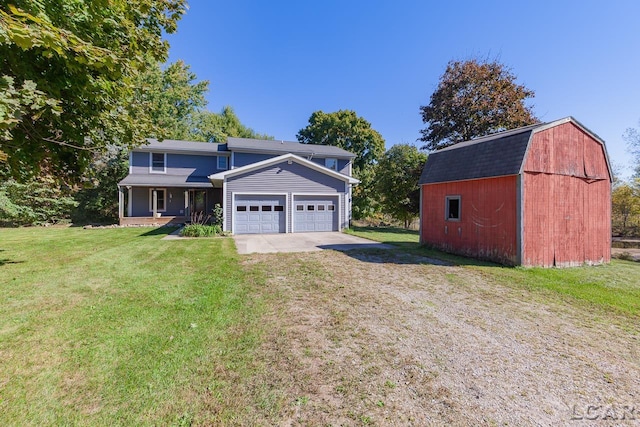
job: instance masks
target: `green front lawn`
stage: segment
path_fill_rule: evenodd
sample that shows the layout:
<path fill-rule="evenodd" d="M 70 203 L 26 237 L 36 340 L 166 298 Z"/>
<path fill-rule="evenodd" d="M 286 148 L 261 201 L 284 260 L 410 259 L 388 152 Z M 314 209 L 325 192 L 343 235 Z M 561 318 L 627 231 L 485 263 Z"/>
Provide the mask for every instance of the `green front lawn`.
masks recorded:
<path fill-rule="evenodd" d="M 246 410 L 245 401 L 253 401 L 252 390 L 234 385 L 237 378 L 248 378 L 256 368 L 250 355 L 259 342 L 261 301 L 248 295 L 256 280 L 240 269 L 232 240 L 223 238 L 162 241 L 167 231 L 145 228 L 101 229 L 62 228 L 0 229 L 0 425 L 90 424 L 95 425 L 188 425 L 196 416 L 199 423 L 216 424 L 235 417 Z"/>
<path fill-rule="evenodd" d="M 230 238 L 161 240 L 168 230 L 144 228 L 101 229 L 59 228 L 0 229 L 0 425 L 254 425 L 288 418 L 291 396 L 283 396 L 276 380 L 282 367 L 273 363 L 274 354 L 264 353 L 265 335 L 278 338 L 278 324 L 268 324 L 284 295 L 265 285 L 265 273 L 258 263 L 242 268 Z M 640 264 L 615 260 L 608 266 L 561 269 L 509 268 L 475 261 L 421 248 L 417 242 L 417 232 L 378 228 L 351 230 L 354 234 L 397 245 L 399 250 L 414 255 L 445 259 L 477 273 L 484 281 L 517 288 L 528 298 L 576 305 L 609 322 L 613 316 L 636 323 L 640 314 Z M 474 284 L 452 282 L 452 286 L 470 286 Z M 307 277 L 288 278 L 306 283 Z"/>
<path fill-rule="evenodd" d="M 374 240 L 395 245 L 413 253 L 444 260 L 479 271 L 487 279 L 509 286 L 523 288 L 542 296 L 564 299 L 568 302 L 584 304 L 625 316 L 640 317 L 640 263 L 613 259 L 610 265 L 567 268 L 539 268 L 505 267 L 448 254 L 419 246 L 419 236 L 417 231 L 403 229 L 392 227 L 354 227 L 349 233 Z"/>

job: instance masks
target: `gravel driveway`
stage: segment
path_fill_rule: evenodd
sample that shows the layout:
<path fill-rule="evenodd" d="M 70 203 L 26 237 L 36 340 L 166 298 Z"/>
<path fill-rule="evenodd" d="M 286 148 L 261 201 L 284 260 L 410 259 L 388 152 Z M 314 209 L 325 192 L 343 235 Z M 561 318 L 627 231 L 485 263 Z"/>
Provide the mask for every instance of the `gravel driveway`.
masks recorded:
<path fill-rule="evenodd" d="M 524 291 L 495 284 L 481 272 L 468 268 L 437 265 L 392 251 L 346 252 L 325 251 L 296 254 L 254 254 L 243 258 L 247 268 L 258 265 L 268 276 L 266 290 L 279 299 L 265 321 L 273 325 L 258 356 L 268 368 L 266 376 L 255 380 L 285 399 L 278 414 L 268 414 L 269 423 L 287 425 L 640 425 L 640 358 L 639 327 L 590 313 Z"/>

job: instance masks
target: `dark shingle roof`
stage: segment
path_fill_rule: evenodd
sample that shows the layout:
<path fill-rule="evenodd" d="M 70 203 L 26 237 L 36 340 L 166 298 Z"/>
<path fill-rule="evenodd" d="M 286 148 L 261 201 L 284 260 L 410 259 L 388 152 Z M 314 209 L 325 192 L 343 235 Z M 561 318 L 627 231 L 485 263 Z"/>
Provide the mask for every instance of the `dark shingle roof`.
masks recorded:
<path fill-rule="evenodd" d="M 513 130 L 502 132 L 454 145 L 430 154 L 423 170 L 419 183 L 424 184 L 511 175 L 515 175 L 519 173 L 527 148 L 531 134 L 535 129 L 546 124 L 537 124 Z"/>
<path fill-rule="evenodd" d="M 273 140 L 263 140 L 240 138 L 228 138 L 227 145 L 229 150 L 234 151 L 242 151 L 260 153 L 281 154 L 290 153 L 305 157 L 313 155 L 338 157 L 343 158 L 352 158 L 357 157 L 352 153 L 338 147 L 327 145 L 304 144 L 297 142 L 293 142 Z"/>
<path fill-rule="evenodd" d="M 166 139 L 162 141 L 158 141 L 157 139 L 147 139 L 148 144 L 139 146 L 135 148 L 135 151 L 151 151 L 160 150 L 170 152 L 189 152 L 206 154 L 204 153 L 216 153 L 222 151 L 226 151 L 225 144 L 176 140 L 172 140 Z"/>
<path fill-rule="evenodd" d="M 175 175 L 155 174 L 130 174 L 121 181 L 119 183 L 120 186 L 125 186 L 129 185 L 134 186 L 182 187 L 201 188 L 210 188 L 211 184 L 206 176 Z"/>

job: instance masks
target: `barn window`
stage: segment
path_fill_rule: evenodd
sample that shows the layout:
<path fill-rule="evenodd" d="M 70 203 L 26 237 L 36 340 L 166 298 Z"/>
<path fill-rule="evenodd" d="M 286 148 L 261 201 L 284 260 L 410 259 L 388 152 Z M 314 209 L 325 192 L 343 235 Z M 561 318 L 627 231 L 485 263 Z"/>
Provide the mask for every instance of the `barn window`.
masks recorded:
<path fill-rule="evenodd" d="M 461 217 L 461 196 L 445 196 L 445 220 L 452 221 L 459 221 Z"/>

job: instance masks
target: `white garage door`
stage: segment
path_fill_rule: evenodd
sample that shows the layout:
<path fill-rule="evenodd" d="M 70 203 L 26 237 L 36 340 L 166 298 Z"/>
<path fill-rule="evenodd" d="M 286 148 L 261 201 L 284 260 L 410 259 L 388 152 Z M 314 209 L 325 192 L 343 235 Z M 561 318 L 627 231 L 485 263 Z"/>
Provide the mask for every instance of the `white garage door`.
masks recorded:
<path fill-rule="evenodd" d="M 338 200 L 338 196 L 295 196 L 293 205 L 294 227 L 294 232 L 339 231 L 339 217 Z"/>
<path fill-rule="evenodd" d="M 282 233 L 286 232 L 285 211 L 285 196 L 263 195 L 236 195 L 234 212 L 235 230 L 235 234 L 251 234 Z"/>

